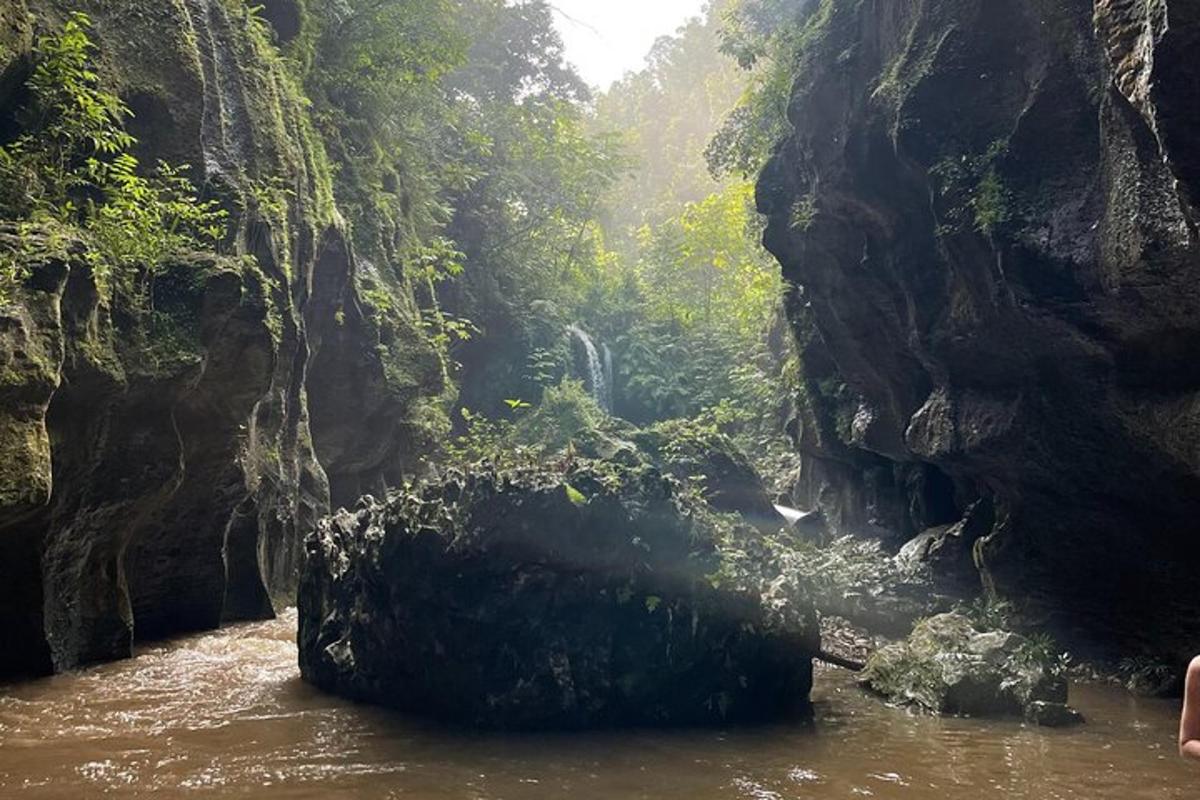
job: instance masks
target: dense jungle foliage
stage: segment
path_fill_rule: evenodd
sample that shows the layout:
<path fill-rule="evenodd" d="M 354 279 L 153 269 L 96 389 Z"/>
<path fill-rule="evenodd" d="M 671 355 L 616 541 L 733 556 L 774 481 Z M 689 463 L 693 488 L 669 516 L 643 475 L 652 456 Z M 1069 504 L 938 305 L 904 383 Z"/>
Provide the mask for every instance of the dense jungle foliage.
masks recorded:
<path fill-rule="evenodd" d="M 780 124 L 765 87 L 778 78 L 784 43 L 769 40 L 784 23 L 780 10 L 753 2 L 717 2 L 673 35 L 657 41 L 644 67 L 598 95 L 588 90 L 562 59 L 561 43 L 548 31 L 548 6 L 535 2 L 501 9 L 510 21 L 489 31 L 474 30 L 463 64 L 445 78 L 458 97 L 472 96 L 472 136 L 456 128 L 459 140 L 478 144 L 459 185 L 443 187 L 437 202 L 450 213 L 439 232 L 460 256 L 461 275 L 439 284 L 437 299 L 443 314 L 461 323 L 450 349 L 461 382 L 461 431 L 516 423 L 565 379 L 589 379 L 582 350 L 565 329 L 576 323 L 610 353 L 612 411 L 643 426 L 668 418 L 690 418 L 739 436 L 754 449 L 777 443 L 788 410 L 790 345 L 778 311 L 782 289 L 776 268 L 758 243 L 761 233 L 750 180 Z M 743 57 L 738 50 L 755 46 L 763 52 L 757 60 Z"/>
<path fill-rule="evenodd" d="M 756 450 L 775 445 L 789 408 L 790 339 L 782 333 L 779 274 L 763 249 L 750 179 L 784 121 L 777 104 L 784 77 L 795 5 L 762 0 L 719 0 L 653 48 L 644 68 L 598 94 L 567 63 L 547 0 L 353 0 L 308 3 L 298 33 L 284 42 L 254 7 L 227 0 L 278 54 L 308 103 L 332 170 L 331 188 L 358 250 L 368 311 L 382 327 L 401 313 L 391 286 L 415 286 L 424 327 L 443 355 L 459 393 L 450 414 L 461 436 L 490 425 L 515 424 L 546 398 L 570 395 L 564 383 L 581 378 L 597 393 L 579 338 L 567 332 L 575 324 L 608 353 L 611 412 L 640 425 L 682 417 L 741 437 Z M 193 182 L 197 172 L 185 164 L 140 164 L 127 124 L 133 114 L 97 69 L 87 16 L 79 12 L 38 40 L 18 137 L 0 145 L 0 202 L 7 217 L 23 222 L 10 234 L 21 243 L 0 265 L 0 294 L 22 279 L 31 254 L 82 241 L 111 303 L 145 310 L 155 274 L 190 252 L 222 250 L 230 211 Z M 290 190 L 267 182 L 252 191 L 256 205 L 268 210 Z"/>
<path fill-rule="evenodd" d="M 461 389 L 453 420 L 464 434 L 516 423 L 564 380 L 588 378 L 584 354 L 566 328 L 577 323 L 610 353 L 612 412 L 641 425 L 669 418 L 693 418 L 741 437 L 753 450 L 774 449 L 788 411 L 790 342 L 781 323 L 779 273 L 759 243 L 761 233 L 750 180 L 786 121 L 779 105 L 796 47 L 796 5 L 760 0 L 720 0 L 653 48 L 643 69 L 597 95 L 566 62 L 547 1 L 506 3 L 490 0 L 358 1 L 321 23 L 308 80 L 338 163 L 356 176 L 340 203 L 354 213 L 359 247 L 418 272 L 431 288 L 425 300 Z"/>
<path fill-rule="evenodd" d="M 0 301 L 23 276 L 24 264 L 37 253 L 62 250 L 73 236 L 81 236 L 93 245 L 87 251 L 100 288 L 113 296 L 120 293 L 139 305 L 145 298 L 146 286 L 169 258 L 188 250 L 218 247 L 224 237 L 226 213 L 212 200 L 201 200 L 187 174 L 189 167 L 160 162 L 146 170 L 131 151 L 138 141 L 124 127 L 132 112 L 119 96 L 105 90 L 91 64 L 94 47 L 88 35 L 90 20 L 82 12 L 71 15 L 58 34 L 41 36 L 37 44 L 38 60 L 28 80 L 29 104 L 23 111 L 24 133 L 0 146 L 0 206 L 6 219 L 18 221 L 11 234 L 17 246 L 0 257 Z"/>

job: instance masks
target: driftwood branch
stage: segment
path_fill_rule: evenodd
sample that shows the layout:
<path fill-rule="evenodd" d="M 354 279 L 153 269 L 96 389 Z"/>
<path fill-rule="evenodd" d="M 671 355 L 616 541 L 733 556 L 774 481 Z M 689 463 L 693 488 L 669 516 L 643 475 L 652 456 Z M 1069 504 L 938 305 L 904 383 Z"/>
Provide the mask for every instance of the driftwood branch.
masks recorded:
<path fill-rule="evenodd" d="M 828 664 L 855 672 L 862 672 L 865 668 L 865 664 L 831 654 L 824 651 L 817 653 L 816 659 Z"/>

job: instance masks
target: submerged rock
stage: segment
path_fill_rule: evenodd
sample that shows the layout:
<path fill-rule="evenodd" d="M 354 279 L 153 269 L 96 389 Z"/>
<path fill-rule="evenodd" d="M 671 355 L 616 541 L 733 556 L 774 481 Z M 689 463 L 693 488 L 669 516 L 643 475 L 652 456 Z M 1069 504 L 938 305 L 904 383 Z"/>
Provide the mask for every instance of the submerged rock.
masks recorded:
<path fill-rule="evenodd" d="M 477 726 L 515 728 L 569 728 L 624 724 L 682 725 L 773 719 L 806 710 L 819 634 L 815 614 L 803 588 L 779 572 L 772 555 L 755 532 L 714 515 L 656 470 L 582 466 L 566 474 L 482 469 L 468 476 L 453 473 L 423 489 L 392 494 L 383 504 L 368 499 L 357 513 L 343 511 L 324 521 L 308 542 L 300 593 L 300 660 L 303 678 L 325 690 L 409 712 Z"/>
<path fill-rule="evenodd" d="M 864 685 L 894 702 L 910 705 L 935 713 L 970 716 L 1023 716 L 1039 725 L 1059 726 L 1083 721 L 1080 715 L 1067 705 L 1067 684 L 1053 656 L 1028 638 L 1008 631 L 980 632 L 967 617 L 956 613 L 945 613 L 920 622 L 906 641 L 880 649 L 871 657 L 860 679 Z"/>
<path fill-rule="evenodd" d="M 1078 711 L 1062 702 L 1056 702 L 1036 700 L 1031 702 L 1025 709 L 1025 716 L 1027 721 L 1045 727 L 1067 727 L 1081 723 L 1085 720 Z"/>

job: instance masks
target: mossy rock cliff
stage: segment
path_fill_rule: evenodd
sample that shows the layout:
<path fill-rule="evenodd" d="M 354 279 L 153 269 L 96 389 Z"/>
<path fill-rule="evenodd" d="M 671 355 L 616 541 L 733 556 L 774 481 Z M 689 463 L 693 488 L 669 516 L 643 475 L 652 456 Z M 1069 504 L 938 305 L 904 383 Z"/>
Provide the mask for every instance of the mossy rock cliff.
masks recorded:
<path fill-rule="evenodd" d="M 43 673 L 132 654 L 134 640 L 214 627 L 228 620 L 266 617 L 295 598 L 303 533 L 331 508 L 419 470 L 440 425 L 438 399 L 445 391 L 445 367 L 437 350 L 424 336 L 410 285 L 377 269 L 370 281 L 394 299 L 385 320 L 363 298 L 364 274 L 333 192 L 333 172 L 303 91 L 303 62 L 285 54 L 276 24 L 308 24 L 302 3 L 271 3 L 264 20 L 241 0 L 169 0 L 159 3 L 31 0 L 4 4 L 0 14 L 0 136 L 17 137 L 37 36 L 54 33 L 77 10 L 90 16 L 96 71 L 106 89 L 119 95 L 136 115 L 127 123 L 140 161 L 191 164 L 191 180 L 230 212 L 230 233 L 220 253 L 182 253 L 160 266 L 146 305 L 135 307 L 97 284 L 90 245 L 67 229 L 44 232 L 55 246 L 33 249 L 15 244 L 39 232 L 2 228 L 0 250 L 18 254 L 26 279 L 0 309 L 0 619 L 0 675 Z"/>
<path fill-rule="evenodd" d="M 1200 137 L 1200 12 L 1192 1 L 933 0 L 921 3 L 813 2 L 788 113 L 793 130 L 773 155 L 758 184 L 758 206 L 769 218 L 765 239 L 794 288 L 787 304 L 804 363 L 802 410 L 794 430 L 805 460 L 798 503 L 819 508 L 843 532 L 881 531 L 902 541 L 968 518 L 987 519 L 947 565 L 976 571 L 976 582 L 1040 608 L 1110 651 L 1152 640 L 1162 658 L 1184 665 L 1200 631 L 1200 603 L 1191 587 L 1200 562 L 1200 238 L 1197 234 Z"/>

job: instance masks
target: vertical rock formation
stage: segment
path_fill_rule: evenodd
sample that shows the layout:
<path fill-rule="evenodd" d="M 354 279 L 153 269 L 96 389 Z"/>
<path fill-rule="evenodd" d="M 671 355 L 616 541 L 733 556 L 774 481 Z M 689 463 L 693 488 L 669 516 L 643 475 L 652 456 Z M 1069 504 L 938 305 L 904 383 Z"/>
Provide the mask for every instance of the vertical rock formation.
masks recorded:
<path fill-rule="evenodd" d="M 1200 6 L 1172 0 L 904 0 L 824 0 L 808 9 L 806 42 L 789 112 L 795 131 L 780 145 L 759 183 L 759 206 L 770 218 L 765 241 L 796 288 L 788 306 L 804 354 L 806 390 L 796 436 L 807 461 L 800 491 L 846 527 L 880 526 L 909 535 L 974 513 L 972 551 L 984 582 L 1026 597 L 1051 599 L 1090 627 L 1167 643 L 1198 627 L 1192 577 L 1200 564 L 1200 246 L 1196 226 L 1200 181 L 1200 61 L 1196 61 Z"/>
<path fill-rule="evenodd" d="M 129 655 L 134 639 L 217 626 L 225 620 L 266 617 L 295 595 L 302 534 L 337 502 L 416 466 L 428 436 L 420 417 L 424 403 L 443 392 L 443 365 L 415 323 L 384 331 L 364 310 L 357 288 L 357 261 L 334 201 L 329 166 L 295 78 L 284 65 L 264 24 L 222 0 L 108 3 L 14 2 L 0 12 L 0 115 L 10 131 L 29 67 L 34 27 L 51 31 L 69 12 L 81 8 L 93 17 L 100 71 L 138 115 L 130 124 L 143 164 L 158 158 L 195 165 L 197 182 L 232 210 L 235 226 L 225 255 L 179 260 L 154 282 L 152 316 L 130 316 L 98 290 L 81 244 L 29 266 L 33 276 L 11 304 L 0 309 L 0 675 L 46 672 Z M 271 2 L 269 21 L 301 25 L 300 5 Z M 395 287 L 399 305 L 414 306 L 403 282 Z M 389 352 L 407 367 L 403 375 L 384 359 Z"/>

